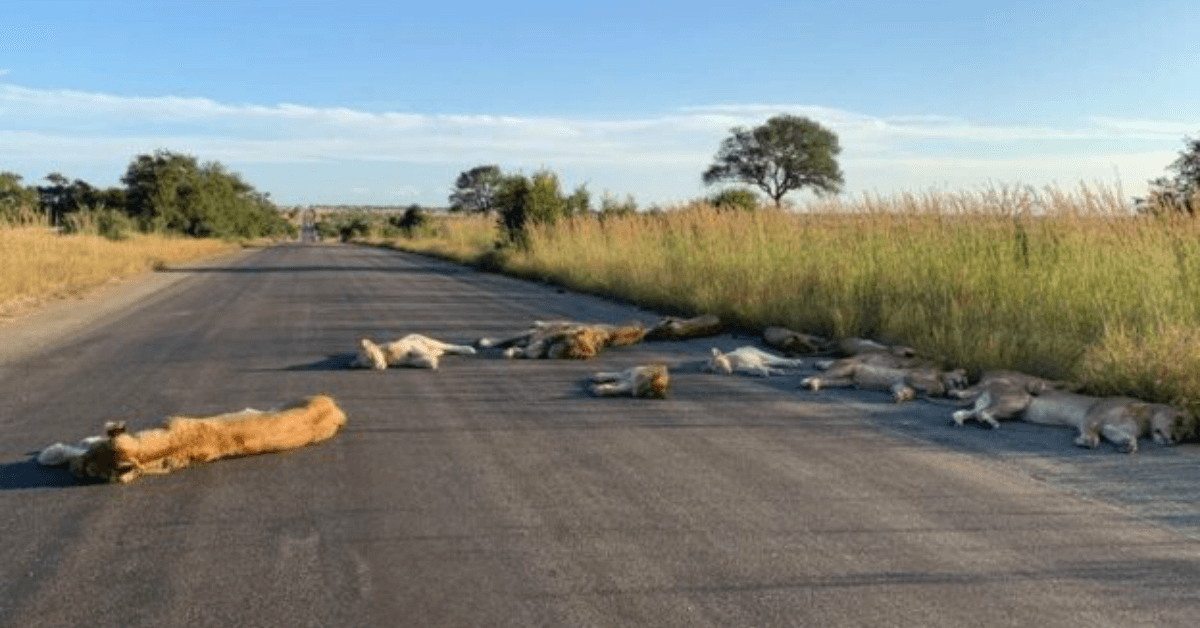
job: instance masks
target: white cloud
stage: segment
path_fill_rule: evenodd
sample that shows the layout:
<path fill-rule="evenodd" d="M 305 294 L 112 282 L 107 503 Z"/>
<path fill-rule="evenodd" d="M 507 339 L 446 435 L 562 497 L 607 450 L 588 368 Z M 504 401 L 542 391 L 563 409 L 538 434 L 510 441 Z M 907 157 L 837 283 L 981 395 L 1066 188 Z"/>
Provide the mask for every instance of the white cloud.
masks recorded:
<path fill-rule="evenodd" d="M 883 116 L 804 104 L 725 104 L 682 108 L 657 115 L 628 118 L 589 118 L 384 112 L 283 103 L 272 105 L 224 103 L 204 98 L 129 96 L 70 90 L 43 90 L 0 83 L 0 169 L 19 169 L 64 161 L 112 168 L 114 181 L 133 156 L 164 148 L 253 170 L 256 164 L 286 165 L 294 180 L 310 186 L 335 164 L 394 164 L 391 177 L 366 183 L 330 181 L 330 189 L 352 190 L 363 196 L 405 197 L 423 202 L 439 202 L 450 181 L 406 180 L 394 173 L 417 169 L 453 173 L 479 163 L 498 163 L 506 169 L 554 168 L 579 172 L 594 191 L 642 194 L 630 185 L 652 186 L 659 197 L 686 198 L 695 195 L 701 173 L 732 126 L 753 126 L 780 112 L 810 117 L 838 132 L 843 148 L 842 161 L 849 189 L 881 191 L 992 181 L 1058 182 L 1072 186 L 1075 181 L 1118 178 L 1130 189 L 1159 174 L 1173 160 L 1182 136 L 1200 129 L 1200 123 L 1089 116 L 1067 124 L 996 124 L 937 114 Z M 290 199 L 288 190 L 270 190 L 276 198 Z M 286 177 L 278 174 L 276 185 L 288 185 Z M 39 178 L 44 172 L 25 172 L 27 178 Z"/>

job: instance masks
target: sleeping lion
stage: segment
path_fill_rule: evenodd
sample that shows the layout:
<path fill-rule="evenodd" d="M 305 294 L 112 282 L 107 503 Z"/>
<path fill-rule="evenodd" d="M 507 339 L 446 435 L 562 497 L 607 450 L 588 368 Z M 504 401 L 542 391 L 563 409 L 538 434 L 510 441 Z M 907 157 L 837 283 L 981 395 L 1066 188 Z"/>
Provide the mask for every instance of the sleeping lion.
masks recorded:
<path fill-rule="evenodd" d="M 588 382 L 589 391 L 594 395 L 602 397 L 615 396 L 631 396 L 637 398 L 665 399 L 670 383 L 668 367 L 660 363 L 654 365 L 636 366 L 617 372 L 599 372 L 592 375 Z"/>
<path fill-rule="evenodd" d="M 502 340 L 482 338 L 477 341 L 477 346 L 502 348 L 506 358 L 543 359 L 589 359 L 598 355 L 603 348 L 614 346 L 628 346 L 641 342 L 646 336 L 646 327 L 641 322 L 631 322 L 620 325 L 566 321 L 536 321 L 532 328 L 514 337 Z"/>
<path fill-rule="evenodd" d="M 445 354 L 474 355 L 476 350 L 469 346 L 449 344 L 420 334 L 409 334 L 394 341 L 380 345 L 365 337 L 360 339 L 358 353 L 350 368 L 372 368 L 376 370 L 384 370 L 390 366 L 405 366 L 417 368 L 438 369 L 440 357 Z"/>
<path fill-rule="evenodd" d="M 1185 411 L 1165 404 L 1155 404 L 1124 397 L 1106 398 L 1091 407 L 1080 426 L 1076 444 L 1083 447 L 1093 448 L 1098 445 L 1102 437 L 1111 442 L 1120 450 L 1130 453 L 1138 452 L 1138 438 L 1149 437 L 1161 445 L 1171 445 L 1191 437 L 1196 430 L 1196 419 Z"/>
<path fill-rule="evenodd" d="M 164 474 L 190 466 L 222 459 L 291 450 L 332 438 L 346 423 L 347 417 L 330 396 L 317 395 L 296 406 L 274 411 L 245 410 L 206 417 L 171 417 L 160 427 L 133 433 L 127 432 L 123 423 L 107 423 L 105 436 L 90 437 L 73 446 L 57 443 L 43 450 L 37 457 L 37 463 L 49 466 L 66 466 L 76 478 L 126 484 L 145 474 Z"/>

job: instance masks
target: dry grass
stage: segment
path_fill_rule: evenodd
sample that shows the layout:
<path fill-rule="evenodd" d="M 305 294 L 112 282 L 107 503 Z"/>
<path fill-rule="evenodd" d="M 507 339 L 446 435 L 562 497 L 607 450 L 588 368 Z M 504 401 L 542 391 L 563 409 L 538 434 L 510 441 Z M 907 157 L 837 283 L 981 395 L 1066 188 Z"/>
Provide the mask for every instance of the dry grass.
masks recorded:
<path fill-rule="evenodd" d="M 494 250 L 494 245 L 498 238 L 495 217 L 485 217 L 477 215 L 451 215 L 436 217 L 428 228 L 420 230 L 416 237 L 392 241 L 387 243 L 401 249 L 428 254 L 464 263 L 473 262 L 479 259 L 482 254 Z"/>
<path fill-rule="evenodd" d="M 701 204 L 679 208 L 659 216 L 641 215 L 604 221 L 584 216 L 532 233 L 530 250 L 510 253 L 503 263 L 510 272 L 548 278 L 578 289 L 617 296 L 682 313 L 715 313 L 750 326 L 778 325 L 833 337 L 864 336 L 906 344 L 965 369 L 1014 368 L 1038 375 L 1084 380 L 1094 393 L 1132 395 L 1157 401 L 1200 400 L 1200 221 L 1132 215 L 1121 190 L 1082 187 L 1075 191 L 1005 188 L 965 193 L 934 193 L 813 203 L 794 213 L 719 211 Z M 496 236 L 479 234 L 480 223 L 470 241 L 491 243 Z"/>
<path fill-rule="evenodd" d="M 203 240 L 136 234 L 116 242 L 96 235 L 61 235 L 44 226 L 0 226 L 0 312 L 0 316 L 12 315 L 43 302 L 78 294 L 116 278 L 129 276 L 155 268 L 228 252 L 238 248 L 237 244 L 214 240 Z"/>

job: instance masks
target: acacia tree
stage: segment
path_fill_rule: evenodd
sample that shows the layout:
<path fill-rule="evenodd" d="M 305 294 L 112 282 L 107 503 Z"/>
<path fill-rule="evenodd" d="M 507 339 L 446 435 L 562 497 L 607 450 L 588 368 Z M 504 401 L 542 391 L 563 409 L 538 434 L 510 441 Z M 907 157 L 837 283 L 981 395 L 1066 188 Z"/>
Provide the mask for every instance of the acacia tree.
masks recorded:
<path fill-rule="evenodd" d="M 838 193 L 843 183 L 843 176 L 836 160 L 840 147 L 836 134 L 817 123 L 804 117 L 783 114 L 771 118 L 763 125 L 751 129 L 736 127 L 731 129 L 731 136 L 723 140 L 713 164 L 703 173 L 703 182 L 708 185 L 726 182 L 746 183 L 758 187 L 779 207 L 784 196 L 791 191 L 809 187 L 819 194 Z"/>
<path fill-rule="evenodd" d="M 449 197 L 451 211 L 480 212 L 486 216 L 496 207 L 496 197 L 501 185 L 503 176 L 498 165 L 491 164 L 478 166 L 460 174 L 455 183 L 455 190 Z"/>

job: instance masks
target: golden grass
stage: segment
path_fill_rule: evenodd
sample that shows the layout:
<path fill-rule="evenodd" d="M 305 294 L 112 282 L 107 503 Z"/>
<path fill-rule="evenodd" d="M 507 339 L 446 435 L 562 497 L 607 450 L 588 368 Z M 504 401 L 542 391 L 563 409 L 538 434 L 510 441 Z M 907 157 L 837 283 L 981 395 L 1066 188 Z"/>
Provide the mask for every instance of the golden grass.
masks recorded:
<path fill-rule="evenodd" d="M 1200 221 L 1132 215 L 1120 190 L 1082 187 L 1070 193 L 1054 189 L 1005 188 L 963 193 L 933 193 L 814 202 L 797 212 L 729 212 L 695 204 L 656 216 L 640 215 L 601 221 L 589 215 L 532 231 L 529 250 L 509 252 L 503 262 L 506 270 L 685 314 L 714 313 L 751 327 L 774 325 L 835 337 L 862 336 L 911 345 L 925 354 L 968 369 L 1013 368 L 1039 375 L 1082 380 L 1093 393 L 1132 395 L 1156 401 L 1200 400 Z M 479 220 L 470 237 L 456 235 L 457 248 L 495 241 L 494 227 Z"/>
<path fill-rule="evenodd" d="M 403 250 L 428 254 L 463 263 L 474 262 L 484 253 L 493 250 L 498 237 L 495 217 L 488 218 L 477 215 L 450 215 L 433 218 L 431 226 L 420 230 L 414 238 L 405 238 L 384 243 Z"/>
<path fill-rule="evenodd" d="M 126 277 L 158 267 L 216 255 L 237 249 L 239 245 L 230 242 L 136 234 L 119 241 L 113 241 L 94 235 L 61 235 L 44 226 L 0 226 L 0 312 L 0 316 L 7 316 L 49 300 L 78 294 L 116 278 Z"/>

